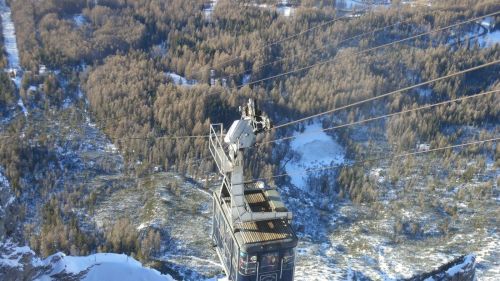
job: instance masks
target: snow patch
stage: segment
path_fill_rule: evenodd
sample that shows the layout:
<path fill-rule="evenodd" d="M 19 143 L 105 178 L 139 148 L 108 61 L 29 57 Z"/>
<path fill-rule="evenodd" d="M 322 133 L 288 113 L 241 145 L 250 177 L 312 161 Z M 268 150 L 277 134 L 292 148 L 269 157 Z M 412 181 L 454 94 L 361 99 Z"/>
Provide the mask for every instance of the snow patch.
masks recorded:
<path fill-rule="evenodd" d="M 18 103 L 18 105 L 21 109 L 25 117 L 29 116 L 28 115 L 28 112 L 22 100 L 22 98 L 19 98 L 17 105 Z"/>
<path fill-rule="evenodd" d="M 245 74 L 242 79 L 241 83 L 243 84 L 241 85 L 246 85 L 250 83 L 251 79 L 251 74 Z"/>
<path fill-rule="evenodd" d="M 210 19 L 212 14 L 214 10 L 216 5 L 217 5 L 218 0 L 211 0 L 206 4 L 204 5 L 203 12 L 204 16 L 208 19 Z"/>
<path fill-rule="evenodd" d="M 12 79 L 18 89 L 21 83 L 21 78 L 17 72 L 21 70 L 20 63 L 19 55 L 19 51 L 17 46 L 17 42 L 16 38 L 15 29 L 11 16 L 11 12 L 10 8 L 6 5 L 5 0 L 0 0 L 0 13 L 2 20 L 2 31 L 4 40 L 4 44 L 8 59 L 8 68 L 17 75 Z M 28 112 L 21 98 L 19 98 L 18 104 L 21 108 L 22 111 L 25 116 L 28 116 Z"/>
<path fill-rule="evenodd" d="M 9 68 L 18 70 L 20 69 L 19 64 L 19 52 L 17 46 L 16 36 L 15 32 L 15 28 L 11 18 L 11 12 L 10 8 L 6 5 L 5 0 L 0 0 L 0 12 L 2 21 L 4 44 L 8 57 Z"/>
<path fill-rule="evenodd" d="M 306 181 L 308 174 L 307 169 L 333 165 L 339 165 L 345 162 L 345 149 L 332 138 L 325 133 L 322 129 L 321 122 L 316 122 L 306 126 L 304 132 L 294 134 L 295 139 L 291 143 L 291 149 L 299 155 L 298 159 L 294 159 L 285 165 L 286 172 L 290 175 L 292 184 L 302 189 L 306 188 Z"/>
<path fill-rule="evenodd" d="M 107 145 L 106 143 L 105 152 L 111 153 L 115 153 L 118 152 L 118 148 L 113 144 L 112 143 L 108 143 Z"/>
<path fill-rule="evenodd" d="M 23 267 L 23 263 L 22 265 L 21 260 L 25 254 L 29 254 L 36 255 L 30 248 L 26 246 L 22 247 L 19 247 L 9 240 L 4 243 L 0 243 L 0 247 L 8 250 L 0 255 L 0 267 L 20 268 L 21 270 Z M 33 265 L 36 266 L 40 265 L 40 260 L 35 258 L 32 262 Z"/>
<path fill-rule="evenodd" d="M 277 12 L 282 15 L 286 17 L 289 17 L 295 13 L 295 8 L 290 5 L 288 0 L 281 0 L 277 7 Z"/>
<path fill-rule="evenodd" d="M 197 81 L 195 80 L 189 80 L 186 78 L 175 73 L 171 72 L 167 72 L 166 75 L 168 77 L 172 79 L 174 84 L 176 85 L 187 86 L 192 86 L 197 84 Z"/>
<path fill-rule="evenodd" d="M 35 280 L 42 281 L 52 280 L 51 276 L 62 273 L 71 274 L 84 274 L 83 280 L 89 281 L 106 280 L 114 280 L 118 281 L 133 280 L 138 280 L 169 281 L 174 279 L 168 275 L 164 275 L 156 270 L 148 268 L 142 266 L 142 264 L 133 258 L 123 254 L 103 253 L 80 257 L 72 256 L 67 256 L 61 253 L 58 253 L 43 260 L 43 265 L 51 265 L 52 269 L 49 273 L 38 278 Z"/>
<path fill-rule="evenodd" d="M 10 188 L 10 184 L 6 176 L 4 175 L 4 171 L 2 167 L 0 167 L 0 190 L 3 190 L 5 188 L 9 189 Z"/>
<path fill-rule="evenodd" d="M 462 273 L 465 268 L 469 265 L 473 264 L 474 262 L 474 257 L 471 255 L 469 255 L 465 257 L 464 262 L 456 265 L 448 269 L 446 272 L 448 276 L 452 277 L 460 273 Z"/>
<path fill-rule="evenodd" d="M 489 48 L 494 46 L 498 44 L 500 44 L 500 30 L 495 30 L 497 31 L 490 32 L 488 33 L 484 36 L 478 38 L 478 42 L 481 47 L 484 48 Z"/>
<path fill-rule="evenodd" d="M 80 27 L 84 25 L 87 21 L 84 15 L 82 14 L 75 14 L 73 17 L 73 21 L 77 27 Z"/>

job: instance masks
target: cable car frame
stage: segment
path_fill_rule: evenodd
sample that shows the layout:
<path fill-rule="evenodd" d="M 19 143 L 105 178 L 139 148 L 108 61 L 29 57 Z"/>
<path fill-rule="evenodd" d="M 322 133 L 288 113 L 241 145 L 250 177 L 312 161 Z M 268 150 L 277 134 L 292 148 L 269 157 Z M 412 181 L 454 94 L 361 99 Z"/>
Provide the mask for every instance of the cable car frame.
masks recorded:
<path fill-rule="evenodd" d="M 234 122 L 226 134 L 222 124 L 211 124 L 209 143 L 210 151 L 223 178 L 220 188 L 213 193 L 213 203 L 212 240 L 225 272 L 229 280 L 240 281 L 290 281 L 294 280 L 295 262 L 295 249 L 298 239 L 291 225 L 292 213 L 288 211 L 280 198 L 279 192 L 275 189 L 267 186 L 263 182 L 251 183 L 245 183 L 243 175 L 243 158 L 244 150 L 255 144 L 256 134 L 270 129 L 271 125 L 269 120 L 260 110 L 256 109 L 253 101 L 249 100 L 248 105 L 242 109 L 242 119 Z"/>

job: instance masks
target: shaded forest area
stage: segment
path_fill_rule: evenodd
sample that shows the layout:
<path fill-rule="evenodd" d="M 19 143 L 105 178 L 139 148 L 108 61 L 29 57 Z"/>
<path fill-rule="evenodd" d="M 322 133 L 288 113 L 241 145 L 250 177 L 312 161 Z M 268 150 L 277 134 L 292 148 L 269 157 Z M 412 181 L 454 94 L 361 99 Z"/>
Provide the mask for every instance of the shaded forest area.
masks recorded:
<path fill-rule="evenodd" d="M 207 135 L 210 122 L 230 124 L 238 115 L 237 109 L 250 97 L 255 98 L 277 124 L 372 97 L 500 58 L 500 46 L 482 49 L 473 39 L 457 44 L 449 44 L 449 36 L 464 36 L 476 28 L 475 22 L 450 32 L 446 31 L 360 55 L 355 52 L 461 21 L 500 10 L 500 4 L 493 0 L 462 0 L 442 1 L 431 7 L 413 7 L 396 4 L 387 9 L 371 11 L 360 17 L 341 20 L 280 44 L 267 44 L 338 17 L 331 1 L 295 1 L 299 7 L 293 17 L 281 17 L 276 11 L 247 6 L 245 1 L 220 0 L 209 20 L 203 13 L 204 1 L 166 0 L 101 0 L 97 6 L 92 1 L 70 0 L 8 1 L 12 9 L 23 68 L 32 72 L 24 75 L 20 94 L 42 108 L 59 108 L 66 97 L 75 97 L 80 86 L 89 102 L 78 103 L 92 112 L 92 118 L 113 141 L 137 175 L 148 174 L 156 166 L 200 178 L 215 168 L 210 160 L 198 161 L 209 156 L 206 139 L 171 139 L 158 137 Z M 139 234 L 125 218 L 102 232 L 90 233 L 83 231 L 70 206 L 87 203 L 90 210 L 98 199 L 95 193 L 74 193 L 74 197 L 55 196 L 43 206 L 41 227 L 27 223 L 24 233 L 32 248 L 46 256 L 58 251 L 74 254 L 86 254 L 96 250 L 132 253 L 146 261 L 159 247 L 160 234 L 155 231 Z M 449 104 L 433 110 L 392 117 L 374 128 L 383 132 L 395 153 L 414 149 L 418 143 L 429 143 L 433 148 L 453 144 L 461 135 L 448 133 L 445 128 L 465 125 L 487 126 L 500 120 L 500 100 L 497 94 L 457 104 Z M 323 120 L 325 127 L 476 93 L 486 89 L 498 89 L 500 67 L 496 65 L 468 74 L 434 83 L 428 90 L 433 94 L 426 96 L 415 90 L 336 114 Z M 23 173 L 41 171 L 48 191 L 63 170 L 42 171 L 45 166 L 57 166 L 50 139 L 43 139 L 34 147 L 26 142 L 1 142 L 0 158 L 18 195 L 24 192 L 19 186 Z M 376 186 L 366 173 L 370 164 L 342 169 L 334 186 L 328 186 L 324 192 L 331 196 L 345 197 L 356 202 L 374 202 L 378 196 Z M 287 152 L 285 147 L 268 144 L 257 148 L 250 156 L 248 177 L 267 177 L 280 172 L 280 164 Z M 373 155 L 371 147 L 352 141 L 355 127 L 336 130 L 353 161 Z M 0 73 L 0 107 L 14 103 L 15 89 L 6 73 Z M 246 74 L 253 82 L 329 59 L 334 62 L 249 86 L 241 84 Z M 471 149 L 460 155 L 446 153 L 442 155 L 450 165 L 465 166 L 463 158 L 481 154 L 481 149 Z M 38 138 L 21 119 L 10 126 L 10 133 L 25 133 L 25 139 Z M 62 85 L 53 73 L 41 78 L 35 74 L 42 64 L 53 70 L 58 70 L 68 83 Z M 412 165 L 392 165 L 390 172 L 393 181 L 411 172 Z M 166 72 L 174 72 L 198 83 L 193 86 L 175 85 Z M 28 86 L 40 84 L 49 101 L 39 101 L 27 92 Z M 299 126 L 267 135 L 263 141 L 289 135 Z M 394 26 L 348 41 L 342 40 L 389 25 Z M 499 165 L 500 151 L 497 145 L 494 158 Z M 5 55 L 1 54 L 0 65 L 5 66 Z M 212 78 L 217 78 L 214 85 L 210 85 Z"/>

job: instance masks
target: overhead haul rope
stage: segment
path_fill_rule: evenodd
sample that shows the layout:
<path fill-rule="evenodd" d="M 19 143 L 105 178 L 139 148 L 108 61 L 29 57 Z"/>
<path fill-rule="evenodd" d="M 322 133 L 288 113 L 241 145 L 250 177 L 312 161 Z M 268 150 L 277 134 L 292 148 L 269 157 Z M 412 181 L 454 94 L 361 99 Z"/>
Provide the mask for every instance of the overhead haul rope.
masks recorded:
<path fill-rule="evenodd" d="M 275 126 L 271 129 L 278 129 L 298 123 L 324 115 L 355 106 L 385 97 L 399 93 L 426 85 L 446 79 L 463 74 L 487 67 L 495 64 L 500 63 L 500 60 L 496 60 L 491 62 L 446 75 L 424 82 L 387 93 L 350 104 L 327 111 L 299 119 Z M 160 139 L 169 140 L 187 139 L 204 138 L 209 138 L 209 135 L 188 135 L 186 136 L 175 136 L 149 137 L 134 137 L 112 138 L 115 140 L 127 139 L 134 140 L 134 139 L 141 140 L 162 140 Z M 467 97 L 459 98 L 449 101 L 431 105 L 424 106 L 420 109 L 436 106 L 442 104 L 461 100 L 483 95 L 489 94 L 497 91 L 489 91 L 491 92 L 474 95 Z M 374 120 L 402 113 L 394 113 L 372 119 Z M 282 139 L 278 139 L 270 142 L 275 142 Z M 415 111 L 415 109 L 406 111 Z M 340 127 L 344 127 L 347 125 L 343 125 Z M 282 138 L 287 139 L 292 137 Z"/>
<path fill-rule="evenodd" d="M 493 90 L 481 93 L 449 100 L 432 104 L 429 104 L 414 108 L 406 109 L 401 111 L 379 116 L 369 118 L 349 123 L 339 125 L 331 127 L 308 133 L 301 134 L 300 137 L 306 135 L 313 135 L 321 133 L 326 131 L 338 129 L 342 128 L 361 124 L 386 118 L 390 117 L 418 111 L 456 102 L 463 101 L 474 98 L 481 97 L 492 94 L 500 93 L 500 89 L 497 90 Z M 262 145 L 292 139 L 299 137 L 300 136 L 290 136 L 286 137 L 280 138 L 274 140 L 262 142 L 256 145 Z"/>
<path fill-rule="evenodd" d="M 396 44 L 419 38 L 427 35 L 439 32 L 459 26 L 472 22 L 476 21 L 483 18 L 492 16 L 496 15 L 500 13 L 500 11 L 481 16 L 443 27 L 442 27 L 408 37 L 380 45 L 366 49 L 350 54 L 351 56 L 355 56 L 373 51 L 387 47 Z M 328 64 L 333 62 L 337 60 L 337 56 L 326 60 L 320 61 L 316 63 L 278 74 L 257 80 L 247 83 L 247 84 L 225 89 L 225 90 L 229 90 L 233 89 L 237 90 L 246 86 L 257 84 L 266 81 L 271 80 L 306 70 L 322 65 Z M 204 96 L 224 93 L 224 90 L 210 93 Z"/>
<path fill-rule="evenodd" d="M 284 42 L 295 38 L 305 34 L 316 29 L 321 28 L 337 21 L 345 19 L 352 19 L 352 15 L 347 15 L 332 19 L 323 23 L 307 29 L 270 43 L 268 43 L 259 49 L 259 51 L 271 46 L 280 44 Z M 215 68 L 217 67 L 237 60 L 242 57 L 238 56 L 216 64 L 211 67 Z M 268 65 L 273 64 L 284 59 L 283 58 L 264 65 L 259 66 L 259 69 Z M 219 78 L 221 79 L 228 78 L 234 76 L 243 74 L 247 71 L 236 74 L 224 77 Z M 358 11 L 354 10 L 353 12 L 364 12 L 369 10 L 369 7 L 365 8 Z M 366 3 L 365 5 L 372 6 L 376 4 L 370 3 Z M 424 8 L 428 8 L 428 6 L 422 5 L 418 5 Z M 201 71 L 197 71 L 192 74 L 197 74 L 201 73 Z M 318 48 L 311 51 L 317 51 L 323 48 Z M 435 11 L 439 11 L 445 8 L 440 9 L 436 9 Z M 393 25 L 391 25 L 384 27 L 387 28 Z M 361 34 L 357 36 L 362 36 Z M 367 33 L 363 34 L 366 35 Z M 399 22 L 402 23 L 404 22 Z M 350 38 L 353 39 L 355 38 Z"/>
<path fill-rule="evenodd" d="M 407 19 L 407 20 L 395 22 L 395 23 L 383 26 L 375 29 L 371 31 L 364 32 L 356 35 L 345 38 L 336 43 L 327 44 L 317 48 L 311 50 L 308 52 L 314 52 L 325 49 L 332 46 L 332 47 L 337 48 L 342 44 L 351 40 L 363 37 L 367 35 L 371 34 L 399 25 L 408 23 L 413 22 L 413 19 Z M 264 64 L 259 65 L 256 67 L 250 68 L 237 73 L 218 78 L 221 79 L 229 79 L 233 77 L 247 73 L 254 70 L 259 70 L 267 66 L 275 64 L 279 62 L 288 60 L 302 56 L 299 54 L 295 54 L 297 55 L 286 56 Z M 432 12 L 437 12 L 442 9 L 437 9 Z"/>
<path fill-rule="evenodd" d="M 325 22 L 304 30 L 286 37 L 278 40 L 266 43 L 266 44 L 258 49 L 258 51 L 264 50 L 269 47 L 280 44 L 286 41 L 293 39 L 310 32 L 319 28 L 321 28 L 338 21 L 341 20 L 346 19 L 350 19 L 351 17 L 350 15 L 347 15 L 335 18 L 334 18 Z M 216 68 L 225 64 L 241 59 L 241 57 L 237 56 L 213 65 L 212 68 Z M 362 9 L 358 12 L 363 12 L 369 9 L 367 8 L 363 9 Z M 197 74 L 201 73 L 201 71 L 197 71 L 193 74 Z"/>
<path fill-rule="evenodd" d="M 387 93 L 360 101 L 356 102 L 340 107 L 327 111 L 306 117 L 275 126 L 273 129 L 278 129 L 295 124 L 324 115 L 365 103 L 409 90 L 433 83 L 445 79 L 463 74 L 493 65 L 499 63 L 500 63 L 500 60 L 496 60 L 491 62 L 443 76 L 424 82 Z M 463 100 L 498 92 L 498 90 L 493 90 L 488 92 L 477 94 L 470 96 L 458 98 L 451 100 L 429 105 L 422 106 L 417 108 L 405 110 L 400 112 L 384 115 L 354 122 L 349 124 L 345 124 L 321 130 L 325 131 L 363 123 L 388 117 L 413 111 L 425 109 L 444 104 Z M 209 138 L 211 135 L 187 135 L 181 136 L 169 135 L 171 136 L 151 137 L 127 137 L 109 138 L 113 140 L 168 140 Z M 293 138 L 295 137 L 285 137 L 276 140 L 264 142 L 260 145 Z M 0 139 L 13 137 L 14 138 L 19 136 L 0 136 Z"/>
<path fill-rule="evenodd" d="M 455 73 L 402 89 L 379 96 L 371 98 L 325 112 L 304 118 L 283 124 L 273 127 L 276 129 L 290 125 L 333 112 L 350 107 L 373 100 L 404 91 L 432 83 L 444 79 L 458 75 L 481 68 L 498 63 L 499 60 L 493 62 Z M 500 13 L 499 11 L 492 13 L 443 27 L 395 41 L 360 51 L 352 55 L 357 55 L 368 52 L 395 44 L 410 40 L 430 34 L 448 29 L 478 20 L 479 19 L 495 15 Z M 334 61 L 336 59 L 334 58 L 294 70 L 277 75 L 251 82 L 245 85 L 236 87 L 236 88 L 240 88 L 244 86 L 258 83 L 301 71 L 312 68 L 316 66 L 326 64 Z M 208 138 L 210 135 L 200 135 L 196 136 L 192 135 L 186 136 L 169 136 L 145 138 L 138 138 L 130 137 L 129 139 L 173 139 L 179 139 Z M 208 95 L 216 94 L 215 92 Z M 114 117 L 109 119 L 115 119 Z"/>
<path fill-rule="evenodd" d="M 455 27 L 479 20 L 480 19 L 500 14 L 500 11 L 498 11 L 493 13 L 471 19 L 450 25 L 425 32 L 402 39 L 394 41 L 380 45 L 357 52 L 349 55 L 355 56 L 373 51 L 390 46 L 396 44 L 415 39 L 434 33 L 446 30 Z M 335 61 L 336 57 L 330 59 L 322 61 L 306 66 L 293 70 L 279 74 L 253 81 L 244 85 L 237 86 L 236 89 L 270 80 L 271 80 L 291 74 L 314 68 L 314 67 L 330 63 Z"/>
<path fill-rule="evenodd" d="M 372 51 L 410 40 L 427 35 L 472 22 L 477 20 L 483 18 L 498 14 L 500 13 L 498 10 L 497 12 L 478 17 L 440 28 L 402 39 L 374 47 L 368 49 L 362 50 L 352 54 L 354 56 Z M 337 57 L 323 61 L 304 67 L 269 77 L 247 83 L 247 84 L 229 88 L 219 91 L 212 92 L 203 96 L 209 96 L 217 94 L 221 94 L 228 90 L 235 89 L 237 90 L 243 87 L 259 83 L 265 81 L 270 80 L 291 74 L 315 67 L 316 66 L 334 62 Z M 127 116 L 118 116 L 116 117 L 112 117 L 99 120 L 96 120 L 96 122 L 103 122 L 109 120 L 114 120 L 124 118 Z M 286 59 L 287 57 L 281 58 Z"/>
<path fill-rule="evenodd" d="M 431 149 L 420 151 L 416 151 L 393 155 L 389 162 L 400 158 L 404 158 L 409 156 L 420 155 L 428 153 L 446 150 L 450 149 L 470 146 L 482 144 L 499 141 L 500 137 L 496 137 L 494 138 L 453 145 Z M 306 174 L 312 172 L 329 170 L 346 166 L 344 165 L 333 165 L 331 166 L 325 166 L 317 168 L 306 169 L 302 171 L 298 172 L 290 173 L 284 173 L 268 177 L 258 178 L 243 182 L 244 183 L 254 183 L 260 181 L 270 180 L 282 177 L 293 175 L 299 175 Z M 388 159 L 387 155 L 386 157 L 380 157 L 356 161 L 351 163 L 350 162 L 351 166 Z"/>
<path fill-rule="evenodd" d="M 460 71 L 423 82 L 415 85 L 410 86 L 397 90 L 377 96 L 363 100 L 359 101 L 346 105 L 330 110 L 299 119 L 292 121 L 279 125 L 273 127 L 273 129 L 277 129 L 281 128 L 295 124 L 318 117 L 323 115 L 330 114 L 337 111 L 355 106 L 386 97 L 409 90 L 423 86 L 446 79 L 456 76 L 460 75 L 480 69 L 496 64 L 500 63 L 500 59 Z"/>

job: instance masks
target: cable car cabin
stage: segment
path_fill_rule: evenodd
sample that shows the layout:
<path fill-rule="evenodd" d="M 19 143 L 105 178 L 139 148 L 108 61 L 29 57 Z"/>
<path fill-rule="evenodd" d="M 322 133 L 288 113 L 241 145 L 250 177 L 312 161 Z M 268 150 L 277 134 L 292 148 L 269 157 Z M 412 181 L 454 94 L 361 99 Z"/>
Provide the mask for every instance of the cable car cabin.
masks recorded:
<path fill-rule="evenodd" d="M 240 281 L 290 281 L 294 279 L 295 248 L 298 240 L 288 220 L 284 219 L 269 220 L 240 223 L 231 228 L 230 217 L 231 207 L 229 194 L 219 194 L 215 192 L 213 197 L 214 211 L 212 239 L 229 280 Z M 244 191 L 246 200 L 253 211 L 286 211 L 277 191 L 273 190 L 256 189 Z"/>
<path fill-rule="evenodd" d="M 210 130 L 209 147 L 211 153 L 223 179 L 219 190 L 213 193 L 213 207 L 214 211 L 212 237 L 218 254 L 229 280 L 240 281 L 292 281 L 294 276 L 294 249 L 297 244 L 297 238 L 290 224 L 293 214 L 287 210 L 281 200 L 279 194 L 276 190 L 267 188 L 260 182 L 255 186 L 245 183 L 243 161 L 244 151 L 254 145 L 256 141 L 256 135 L 271 128 L 271 121 L 255 105 L 250 99 L 248 103 L 242 110 L 242 118 L 233 122 L 225 135 L 222 124 L 211 124 Z"/>

